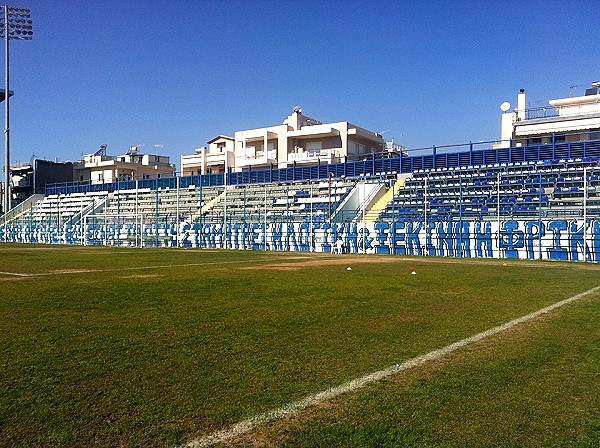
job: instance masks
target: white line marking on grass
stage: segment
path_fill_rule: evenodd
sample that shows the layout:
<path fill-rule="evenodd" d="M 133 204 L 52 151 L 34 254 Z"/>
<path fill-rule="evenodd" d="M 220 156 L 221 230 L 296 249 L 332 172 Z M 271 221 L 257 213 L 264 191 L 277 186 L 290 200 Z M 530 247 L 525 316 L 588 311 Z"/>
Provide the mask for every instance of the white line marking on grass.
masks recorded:
<path fill-rule="evenodd" d="M 224 442 L 247 433 L 256 427 L 294 414 L 303 409 L 316 405 L 345 393 L 354 391 L 390 376 L 421 365 L 428 361 L 435 360 L 469 344 L 479 341 L 507 330 L 515 326 L 538 317 L 555 309 L 584 298 L 600 290 L 599 286 L 558 302 L 544 308 L 472 336 L 466 338 L 442 348 L 427 353 L 404 362 L 350 381 L 283 406 L 252 417 L 228 428 L 199 438 L 185 444 L 182 448 L 198 448 L 211 446 L 215 444 Z"/>
<path fill-rule="evenodd" d="M 33 274 L 16 273 L 12 272 L 4 272 L 0 271 L 0 274 L 3 275 L 15 276 L 24 277 L 29 277 Z"/>

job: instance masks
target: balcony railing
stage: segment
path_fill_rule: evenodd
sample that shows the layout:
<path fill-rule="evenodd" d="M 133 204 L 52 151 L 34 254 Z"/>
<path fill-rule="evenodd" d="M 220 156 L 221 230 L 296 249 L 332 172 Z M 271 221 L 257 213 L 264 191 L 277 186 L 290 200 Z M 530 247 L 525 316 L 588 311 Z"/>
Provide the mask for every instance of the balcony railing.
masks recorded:
<path fill-rule="evenodd" d="M 257 151 L 254 155 L 250 154 L 240 157 L 236 157 L 236 166 L 242 166 L 262 164 L 271 163 L 277 163 L 277 154 L 276 150 L 269 150 L 265 156 L 264 151 Z"/>
<path fill-rule="evenodd" d="M 541 119 L 545 118 L 558 117 L 559 115 L 559 109 L 551 106 L 542 107 L 526 109 L 526 120 Z"/>
<path fill-rule="evenodd" d="M 585 115 L 600 114 L 600 102 L 594 101 L 590 102 L 564 105 L 559 107 L 549 106 L 530 108 L 526 109 L 525 114 L 526 120 L 542 119 L 556 117 L 566 117 L 580 115 Z"/>
<path fill-rule="evenodd" d="M 335 149 L 323 150 L 318 151 L 305 151 L 294 153 L 288 153 L 288 161 L 315 161 L 319 159 L 323 160 L 336 159 L 340 157 L 340 149 Z"/>

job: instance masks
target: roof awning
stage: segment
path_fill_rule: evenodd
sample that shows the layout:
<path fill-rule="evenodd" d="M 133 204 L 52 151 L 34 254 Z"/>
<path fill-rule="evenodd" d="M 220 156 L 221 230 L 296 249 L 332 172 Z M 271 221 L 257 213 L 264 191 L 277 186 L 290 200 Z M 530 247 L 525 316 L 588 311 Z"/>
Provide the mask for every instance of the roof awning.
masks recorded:
<path fill-rule="evenodd" d="M 370 140 L 379 144 L 383 144 L 384 142 L 383 138 L 378 134 L 376 134 L 361 128 L 356 127 L 348 129 L 348 135 L 354 135 L 362 138 L 368 140 Z"/>
<path fill-rule="evenodd" d="M 584 119 L 579 118 L 575 119 L 570 119 L 568 118 L 560 120 L 554 120 L 546 122 L 528 123 L 527 121 L 515 123 L 515 135 L 517 136 L 540 135 L 558 133 L 579 132 L 583 131 L 600 129 L 600 116 L 596 116 Z"/>
<path fill-rule="evenodd" d="M 339 136 L 340 134 L 338 130 L 326 125 L 315 125 L 311 126 L 305 126 L 299 130 L 293 131 L 288 132 L 288 137 L 292 138 L 301 139 L 322 138 L 326 137 Z"/>
<path fill-rule="evenodd" d="M 257 129 L 259 130 L 243 131 L 241 136 L 241 140 L 238 136 L 238 141 L 253 142 L 260 141 L 264 141 L 266 135 L 268 139 L 275 139 L 279 136 L 275 133 L 270 131 L 266 131 L 263 129 Z"/>

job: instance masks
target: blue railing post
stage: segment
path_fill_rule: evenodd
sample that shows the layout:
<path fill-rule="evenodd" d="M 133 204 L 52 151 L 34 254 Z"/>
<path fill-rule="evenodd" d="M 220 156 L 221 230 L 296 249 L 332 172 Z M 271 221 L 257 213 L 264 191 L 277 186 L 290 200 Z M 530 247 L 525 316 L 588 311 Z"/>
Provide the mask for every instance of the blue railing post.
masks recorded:
<path fill-rule="evenodd" d="M 473 163 L 473 144 L 470 140 L 469 145 L 469 163 L 472 167 Z"/>
<path fill-rule="evenodd" d="M 473 166 L 473 143 L 470 143 L 469 148 L 469 165 Z"/>
<path fill-rule="evenodd" d="M 372 152 L 372 176 L 375 176 L 375 152 Z"/>

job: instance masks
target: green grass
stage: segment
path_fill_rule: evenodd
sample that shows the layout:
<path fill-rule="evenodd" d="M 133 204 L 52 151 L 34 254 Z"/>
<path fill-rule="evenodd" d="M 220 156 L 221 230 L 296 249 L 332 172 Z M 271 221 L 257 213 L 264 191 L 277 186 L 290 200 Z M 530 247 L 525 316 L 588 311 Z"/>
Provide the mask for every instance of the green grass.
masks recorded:
<path fill-rule="evenodd" d="M 473 346 L 438 363 L 394 378 L 360 392 L 339 398 L 326 412 L 305 412 L 291 422 L 278 423 L 259 432 L 265 446 L 308 447 L 334 446 L 339 447 L 376 446 L 381 447 L 415 446 L 438 447 L 600 447 L 600 328 L 600 302 L 596 300 L 575 304 L 558 312 L 556 317 L 543 319 L 528 327 Z M 238 446 L 248 445 L 250 438 L 246 437 Z"/>
<path fill-rule="evenodd" d="M 490 262 L 450 263 L 443 259 L 415 259 L 407 261 L 392 257 L 350 257 L 352 271 L 346 271 L 346 264 L 309 266 L 307 260 L 328 261 L 330 256 L 251 252 L 30 246 L 1 245 L 0 272 L 37 274 L 26 278 L 0 273 L 0 351 L 0 446 L 174 446 L 351 379 L 425 353 L 600 285 L 600 270 L 594 265 L 550 263 Z M 258 430 L 236 443 L 242 446 L 255 439 L 268 446 L 527 446 L 597 446 L 599 442 L 600 366 L 599 302 L 597 298 L 570 305 L 549 316 L 407 373 Z M 419 274 L 410 275 L 412 265 Z"/>

